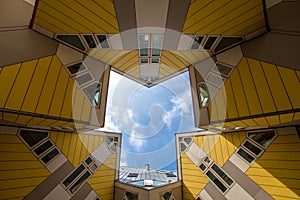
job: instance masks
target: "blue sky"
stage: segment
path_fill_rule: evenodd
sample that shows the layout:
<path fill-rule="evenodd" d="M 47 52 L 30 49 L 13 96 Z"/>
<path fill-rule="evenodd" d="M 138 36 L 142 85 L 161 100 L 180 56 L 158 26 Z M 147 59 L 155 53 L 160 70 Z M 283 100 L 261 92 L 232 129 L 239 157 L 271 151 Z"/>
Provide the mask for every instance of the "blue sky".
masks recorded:
<path fill-rule="evenodd" d="M 144 167 L 146 163 L 150 163 L 150 168 L 157 169 L 176 170 L 176 158 L 175 133 L 191 131 L 195 131 L 194 124 L 190 85 L 188 72 L 186 72 L 150 88 L 145 87 L 136 82 L 129 79 L 115 72 L 111 71 L 107 104 L 105 127 L 100 130 L 105 130 L 115 132 L 122 132 L 122 140 L 121 165 L 136 167 Z"/>

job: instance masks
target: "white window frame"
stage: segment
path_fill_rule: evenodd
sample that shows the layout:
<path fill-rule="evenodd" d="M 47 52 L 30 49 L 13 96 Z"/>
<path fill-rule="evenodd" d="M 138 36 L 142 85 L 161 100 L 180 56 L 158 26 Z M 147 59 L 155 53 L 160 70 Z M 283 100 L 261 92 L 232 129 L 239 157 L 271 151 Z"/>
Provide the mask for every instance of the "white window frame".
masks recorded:
<path fill-rule="evenodd" d="M 203 45 L 206 40 L 208 36 L 209 35 L 195 35 L 192 37 L 192 41 L 191 41 L 189 46 L 189 50 L 194 51 L 202 50 Z M 203 38 L 200 44 L 199 43 L 199 47 L 196 49 L 192 49 L 192 46 L 195 40 L 193 39 L 198 36 L 203 37 Z"/>

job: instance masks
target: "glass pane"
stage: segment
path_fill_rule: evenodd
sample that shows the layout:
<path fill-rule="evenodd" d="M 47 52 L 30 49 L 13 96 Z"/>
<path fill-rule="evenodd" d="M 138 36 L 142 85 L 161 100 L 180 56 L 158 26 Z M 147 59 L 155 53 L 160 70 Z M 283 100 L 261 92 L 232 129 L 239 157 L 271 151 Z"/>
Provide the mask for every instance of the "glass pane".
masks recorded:
<path fill-rule="evenodd" d="M 129 173 L 127 177 L 137 177 L 138 175 L 138 173 Z"/>
<path fill-rule="evenodd" d="M 253 153 L 258 156 L 261 152 L 262 150 L 258 148 L 254 145 L 248 141 L 247 141 L 242 145 L 244 146 Z"/>
<path fill-rule="evenodd" d="M 223 170 L 219 168 L 216 164 L 213 164 L 212 168 L 225 182 L 230 186 L 232 185 L 233 181 L 233 180 L 226 175 Z"/>
<path fill-rule="evenodd" d="M 113 138 L 107 138 L 106 136 L 105 141 L 105 143 L 108 145 L 110 145 L 111 142 L 113 142 Z"/>
<path fill-rule="evenodd" d="M 81 164 L 79 167 L 77 167 L 75 171 L 70 174 L 67 178 L 67 179 L 64 180 L 63 183 L 67 188 L 68 184 L 69 186 L 71 182 L 86 168 Z"/>
<path fill-rule="evenodd" d="M 206 174 L 213 183 L 223 192 L 225 192 L 227 189 L 222 182 L 215 177 L 209 170 Z"/>
<path fill-rule="evenodd" d="M 214 50 L 216 52 L 217 52 L 234 44 L 236 44 L 242 41 L 244 39 L 241 37 L 222 37 L 222 38 Z"/>
<path fill-rule="evenodd" d="M 152 37 L 151 45 L 152 51 L 152 56 L 160 56 L 160 54 L 162 46 L 162 35 L 157 35 L 153 34 Z"/>
<path fill-rule="evenodd" d="M 195 35 L 194 40 L 192 44 L 191 49 L 199 49 L 199 47 L 204 37 L 202 36 L 196 36 Z"/>
<path fill-rule="evenodd" d="M 260 144 L 264 147 L 268 147 L 270 144 L 272 140 L 276 135 L 274 131 L 275 130 L 269 130 L 271 131 L 256 132 L 248 133 L 248 137 Z"/>
<path fill-rule="evenodd" d="M 172 195 L 172 191 L 168 192 L 167 192 L 162 195 L 161 196 L 161 200 L 170 200 L 170 199 Z"/>
<path fill-rule="evenodd" d="M 112 144 L 111 144 L 110 148 L 112 152 L 116 152 L 116 144 L 114 143 Z"/>
<path fill-rule="evenodd" d="M 77 85 L 81 85 L 90 81 L 93 79 L 89 73 L 86 73 L 86 74 L 76 77 L 75 76 L 75 81 L 79 84 Z"/>
<path fill-rule="evenodd" d="M 219 87 L 221 87 L 223 83 L 225 80 L 225 78 L 224 78 L 219 75 L 217 75 L 210 73 L 207 78 L 208 81 L 213 84 Z"/>
<path fill-rule="evenodd" d="M 139 44 L 140 56 L 147 56 L 150 54 L 148 53 L 149 47 L 149 35 L 145 34 L 147 35 L 139 35 Z"/>
<path fill-rule="evenodd" d="M 242 149 L 239 149 L 237 153 L 241 156 L 247 161 L 250 163 L 254 160 L 254 157 L 252 156 Z"/>
<path fill-rule="evenodd" d="M 56 38 L 65 42 L 83 51 L 87 50 L 86 49 L 84 45 L 82 43 L 78 35 L 57 35 L 57 37 Z"/>
<path fill-rule="evenodd" d="M 86 69 L 82 63 L 80 62 L 81 63 L 77 63 L 73 65 L 67 67 L 67 68 L 71 75 L 72 73 L 72 75 L 78 72 L 82 71 Z"/>
<path fill-rule="evenodd" d="M 204 46 L 205 51 L 206 50 L 210 50 L 212 46 L 217 38 L 218 37 L 212 36 L 210 36 L 206 42 Z"/>
<path fill-rule="evenodd" d="M 89 156 L 85 161 L 85 162 L 88 166 L 92 161 L 92 160 Z"/>
<path fill-rule="evenodd" d="M 185 151 L 187 147 L 182 143 L 180 143 L 180 146 L 181 152 Z"/>
<path fill-rule="evenodd" d="M 44 152 L 48 149 L 54 145 L 52 144 L 49 140 L 47 141 L 38 147 L 39 148 L 34 149 L 34 151 L 38 156 Z"/>
<path fill-rule="evenodd" d="M 159 58 L 152 58 L 151 61 L 151 63 L 159 63 Z"/>
<path fill-rule="evenodd" d="M 213 70 L 222 74 L 223 75 L 228 76 L 232 70 L 233 68 L 228 67 L 220 64 L 218 62 L 213 69 Z"/>
<path fill-rule="evenodd" d="M 138 195 L 136 194 L 132 194 L 134 193 L 128 192 L 126 190 L 125 195 L 127 199 L 128 200 L 138 200 Z"/>
<path fill-rule="evenodd" d="M 30 147 L 32 147 L 36 144 L 41 141 L 48 136 L 48 132 L 37 131 L 31 130 L 21 130 L 20 133 L 20 135 Z"/>
<path fill-rule="evenodd" d="M 190 144 L 192 140 L 192 138 L 184 138 L 184 141 L 188 144 Z"/>
<path fill-rule="evenodd" d="M 92 105 L 94 106 L 98 106 L 99 104 L 100 89 L 100 85 L 99 83 L 95 83 L 83 89 L 83 91 Z"/>
<path fill-rule="evenodd" d="M 85 40 L 89 47 L 90 48 L 95 48 L 96 46 L 96 44 L 94 40 L 92 35 L 85 35 L 83 36 Z"/>
<path fill-rule="evenodd" d="M 206 167 L 204 164 L 202 164 L 198 167 L 203 171 L 205 171 Z"/>
<path fill-rule="evenodd" d="M 41 158 L 41 159 L 44 163 L 45 164 L 46 164 L 51 160 L 57 155 L 59 154 L 59 152 L 56 148 L 54 149 L 48 153 L 48 154 Z"/>
<path fill-rule="evenodd" d="M 141 58 L 140 60 L 141 64 L 145 64 L 148 63 L 148 58 Z"/>
<path fill-rule="evenodd" d="M 101 48 L 106 49 L 110 48 L 109 47 L 109 46 L 106 35 L 97 35 L 97 37 L 100 43 Z"/>
<path fill-rule="evenodd" d="M 206 85 L 207 84 L 201 83 L 199 84 L 200 94 L 200 106 L 203 107 L 207 106 L 210 100 L 210 97 L 208 89 Z"/>
<path fill-rule="evenodd" d="M 90 176 L 91 175 L 90 172 L 89 173 L 88 171 L 84 173 L 76 182 L 70 189 L 70 191 L 72 194 L 76 192 L 79 188 Z"/>

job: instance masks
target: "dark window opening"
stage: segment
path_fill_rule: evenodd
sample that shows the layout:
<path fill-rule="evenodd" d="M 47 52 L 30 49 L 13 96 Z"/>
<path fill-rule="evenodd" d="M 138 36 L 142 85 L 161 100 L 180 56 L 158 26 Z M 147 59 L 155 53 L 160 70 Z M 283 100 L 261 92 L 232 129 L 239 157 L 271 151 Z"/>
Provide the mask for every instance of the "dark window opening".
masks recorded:
<path fill-rule="evenodd" d="M 248 137 L 250 138 L 264 147 L 265 147 L 269 146 L 273 139 L 276 135 L 274 130 L 270 130 L 268 131 L 256 132 L 252 132 L 248 133 Z"/>
<path fill-rule="evenodd" d="M 202 170 L 200 171 L 205 171 L 206 167 L 204 164 L 202 164 L 198 167 Z"/>
<path fill-rule="evenodd" d="M 213 69 L 215 71 L 222 74 L 222 75 L 229 76 L 229 75 L 231 72 L 233 68 L 225 66 L 226 65 L 222 65 L 218 63 L 217 63 Z"/>
<path fill-rule="evenodd" d="M 67 68 L 71 75 L 75 74 L 86 69 L 84 65 L 83 66 L 82 62 L 78 63 L 77 63 L 67 67 Z"/>
<path fill-rule="evenodd" d="M 21 130 L 20 133 L 20 135 L 30 147 L 32 147 L 47 137 L 48 137 L 48 132 L 37 131 L 31 130 Z"/>
<path fill-rule="evenodd" d="M 71 184 L 72 181 L 86 168 L 81 164 L 80 166 L 76 168 L 76 170 L 71 173 L 63 182 L 63 183 L 65 186 L 66 187 Z"/>
<path fill-rule="evenodd" d="M 49 140 L 47 141 L 43 144 L 38 147 L 39 148 L 34 149 L 34 152 L 39 156 L 40 155 L 51 147 L 53 146 L 52 142 L 50 142 Z"/>
<path fill-rule="evenodd" d="M 94 39 L 92 35 L 83 35 L 84 38 L 90 49 L 91 48 L 96 48 L 96 41 L 95 43 Z"/>
<path fill-rule="evenodd" d="M 56 38 L 73 46 L 83 51 L 87 50 L 86 49 L 79 37 L 78 35 L 57 35 Z"/>
<path fill-rule="evenodd" d="M 204 38 L 204 36 L 195 36 L 192 44 L 191 49 L 199 49 L 201 43 Z"/>
<path fill-rule="evenodd" d="M 127 199 L 128 200 L 138 200 L 138 195 L 136 194 L 132 194 L 134 193 L 128 192 L 126 190 L 125 195 Z"/>
<path fill-rule="evenodd" d="M 247 141 L 242 145 L 244 146 L 253 153 L 258 156 L 258 155 L 263 151 L 248 141 Z"/>
<path fill-rule="evenodd" d="M 217 38 L 216 36 L 211 36 L 207 39 L 206 43 L 205 43 L 203 48 L 206 50 L 210 50 L 212 47 Z"/>
<path fill-rule="evenodd" d="M 206 174 L 213 183 L 224 193 L 227 189 L 221 181 L 216 178 L 214 174 L 209 171 L 206 173 Z"/>
<path fill-rule="evenodd" d="M 97 37 L 100 43 L 101 48 L 104 49 L 109 49 L 109 43 L 108 43 L 106 35 L 97 35 Z"/>
<path fill-rule="evenodd" d="M 239 149 L 237 152 L 240 156 L 244 158 L 247 162 L 251 163 L 254 159 L 255 158 L 242 149 Z"/>
<path fill-rule="evenodd" d="M 59 152 L 55 147 L 53 150 L 48 153 L 48 154 L 41 158 L 41 160 L 42 160 L 44 164 L 46 164 L 50 161 L 57 155 L 59 154 Z"/>
<path fill-rule="evenodd" d="M 212 168 L 225 182 L 230 186 L 232 185 L 233 181 L 233 180 L 226 175 L 223 171 L 223 170 L 219 168 L 216 164 L 213 164 Z"/>
<path fill-rule="evenodd" d="M 241 37 L 222 37 L 220 41 L 214 50 L 216 52 L 217 52 L 228 47 L 233 46 L 231 45 L 237 44 L 242 41 L 243 41 L 243 38 Z"/>
<path fill-rule="evenodd" d="M 76 182 L 70 189 L 70 191 L 72 194 L 76 192 L 79 188 L 91 175 L 91 173 L 87 171 L 76 181 Z"/>
<path fill-rule="evenodd" d="M 137 177 L 138 175 L 138 173 L 129 173 L 127 177 Z"/>

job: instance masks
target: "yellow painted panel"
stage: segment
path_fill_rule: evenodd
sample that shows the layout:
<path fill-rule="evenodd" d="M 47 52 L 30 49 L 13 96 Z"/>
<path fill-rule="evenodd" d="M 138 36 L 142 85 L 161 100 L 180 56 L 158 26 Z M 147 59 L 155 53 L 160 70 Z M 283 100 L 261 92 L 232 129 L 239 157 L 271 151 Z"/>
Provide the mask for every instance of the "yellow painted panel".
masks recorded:
<path fill-rule="evenodd" d="M 46 119 L 40 123 L 39 126 L 53 126 L 51 125 L 57 121 L 57 120 L 50 119 Z"/>
<path fill-rule="evenodd" d="M 17 119 L 18 118 L 18 114 L 15 114 L 3 112 L 3 120 L 10 121 L 11 122 L 15 122 Z"/>
<path fill-rule="evenodd" d="M 215 12 L 215 10 L 225 5 L 230 1 L 228 0 L 222 1 L 213 1 L 202 9 L 189 17 L 190 18 L 187 18 L 184 25 L 183 30 L 184 33 L 188 32 L 189 33 L 194 33 L 198 30 L 198 26 L 197 25 L 201 19 L 207 19 L 205 18 Z M 200 28 L 204 24 L 200 22 Z M 206 24 L 210 24 L 209 20 L 208 23 Z"/>
<path fill-rule="evenodd" d="M 17 137 L 15 135 L 5 134 L 0 134 L 0 142 L 4 143 L 13 144 L 22 144 L 21 140 Z"/>
<path fill-rule="evenodd" d="M 20 115 L 19 115 L 16 121 L 16 123 L 17 123 L 25 125 L 33 118 L 32 116 Z"/>
<path fill-rule="evenodd" d="M 265 117 L 265 118 L 268 122 L 270 125 L 270 126 L 280 124 L 279 117 L 279 115 L 276 115 L 272 116 Z"/>
<path fill-rule="evenodd" d="M 36 161 L 29 160 L 17 161 L 11 160 L 13 161 L 5 162 L 0 162 L 0 169 L 18 170 L 27 169 L 36 169 L 40 168 L 41 164 L 40 161 L 36 160 Z"/>
<path fill-rule="evenodd" d="M 31 126 L 29 125 L 35 126 L 39 124 L 43 121 L 45 120 L 45 118 L 41 118 L 35 117 L 31 119 L 27 124 L 27 125 Z"/>
<path fill-rule="evenodd" d="M 268 147 L 270 148 L 275 144 L 287 144 L 297 142 L 299 139 L 297 135 L 295 134 L 293 135 L 282 135 L 278 137 L 273 141 L 272 146 Z"/>
<path fill-rule="evenodd" d="M 54 91 L 56 87 L 57 79 L 61 70 L 62 67 L 60 62 L 56 56 L 53 56 L 48 73 L 42 90 L 38 103 L 36 110 L 36 113 L 43 114 L 48 114 L 51 103 L 53 97 Z"/>
<path fill-rule="evenodd" d="M 73 116 L 72 118 L 76 120 L 80 120 L 81 116 L 82 108 L 83 110 L 83 105 L 84 97 L 80 89 L 76 87 L 76 91 L 77 92 L 73 93 Z"/>
<path fill-rule="evenodd" d="M 92 22 L 94 21 L 88 20 L 90 19 L 83 16 L 85 15 L 81 15 L 67 5 L 69 4 L 64 2 L 60 2 L 55 0 L 56 1 L 46 1 L 47 4 L 51 6 L 56 8 L 57 9 L 61 12 L 68 15 L 70 18 L 75 19 L 76 19 L 77 22 L 85 27 L 95 33 L 104 33 L 104 31 L 101 27 L 94 23 Z M 77 32 L 72 32 L 75 33 Z M 61 28 L 60 26 L 59 28 Z"/>
<path fill-rule="evenodd" d="M 33 187 L 28 187 L 18 188 L 14 188 L 6 190 L 0 190 L 0 194 L 1 198 L 6 199 L 8 199 L 20 197 L 24 197 L 32 191 L 35 187 L 35 186 Z"/>
<path fill-rule="evenodd" d="M 209 113 L 210 121 L 214 121 L 219 120 L 218 112 L 215 100 L 214 99 L 209 103 L 208 108 Z"/>
<path fill-rule="evenodd" d="M 76 150 L 76 143 L 78 138 L 77 134 L 73 133 L 71 134 L 70 135 L 70 141 L 67 143 L 71 144 L 69 146 L 69 151 L 67 156 L 69 161 L 73 164 L 74 163 L 74 159 L 75 155 L 79 152 L 77 148 Z"/>
<path fill-rule="evenodd" d="M 53 24 L 57 25 L 63 29 L 66 30 L 64 27 L 66 26 L 69 27 L 73 27 L 71 28 L 77 31 L 72 33 L 74 33 L 78 32 L 79 33 L 91 33 L 94 31 L 89 30 L 76 22 L 77 21 L 69 17 L 64 13 L 60 12 L 54 7 L 49 6 L 46 1 L 40 1 L 38 7 L 39 10 L 49 13 L 50 16 L 52 16 L 63 23 L 65 25 L 61 25 L 56 22 L 56 20 L 50 19 L 46 16 L 41 15 L 39 12 L 37 16 L 42 18 L 48 22 L 50 22 Z"/>
<path fill-rule="evenodd" d="M 14 188 L 18 188 L 32 186 L 36 186 L 40 184 L 46 177 L 36 177 L 32 178 L 26 178 L 26 181 L 24 181 L 24 179 L 5 180 L 0 180 L 0 186 L 1 190 L 4 190 Z"/>
<path fill-rule="evenodd" d="M 0 102 L 0 108 L 3 108 L 9 95 L 11 89 L 13 85 L 20 68 L 21 64 L 16 64 L 14 65 L 3 67 L 0 76 L 0 89 L 1 93 Z"/>
<path fill-rule="evenodd" d="M 277 110 L 276 109 L 271 93 L 269 86 L 263 71 L 261 65 L 259 61 L 247 58 L 249 65 L 249 67 L 253 77 L 254 83 L 255 84 L 262 108 L 263 112 L 266 113 L 270 112 L 274 112 Z"/>
<path fill-rule="evenodd" d="M 236 26 L 232 27 L 230 27 L 225 31 L 222 33 L 220 34 L 232 35 L 237 35 L 237 33 L 241 33 L 244 35 L 246 35 L 253 32 L 265 27 L 265 25 L 264 23 L 260 23 L 264 21 L 264 17 L 263 8 L 261 4 L 260 6 L 259 6 L 252 10 L 253 11 L 251 14 L 246 13 L 246 14 L 242 16 L 244 20 L 244 22 L 242 23 L 237 23 Z"/>
<path fill-rule="evenodd" d="M 34 177 L 45 177 L 49 176 L 49 172 L 45 169 L 41 169 L 43 168 L 39 169 L 28 169 L 14 170 L 10 171 L 4 170 L 0 170 L 0 180 L 5 180 L 20 179 Z"/>
<path fill-rule="evenodd" d="M 241 79 L 239 75 L 239 72 L 236 68 L 232 73 L 229 79 L 230 79 L 231 83 L 232 83 L 232 87 L 235 98 L 235 100 L 239 117 L 245 116 L 249 116 L 250 113 L 249 112 L 247 104 L 247 100 L 245 96 L 244 89 L 243 90 Z"/>
<path fill-rule="evenodd" d="M 244 56 L 240 62 L 238 66 L 239 73 L 242 81 L 243 87 L 248 104 L 250 112 L 251 115 L 260 114 L 262 113 L 261 107 L 256 91 L 252 77 L 252 76 L 248 67 L 247 59 Z"/>
<path fill-rule="evenodd" d="M 42 19 L 49 23 L 54 25 L 58 27 L 64 31 L 63 33 L 77 33 L 80 31 L 78 31 L 74 28 L 70 26 L 64 22 L 56 18 L 56 16 L 52 16 L 51 13 L 50 13 L 45 10 L 38 9 L 36 13 L 36 15 L 37 17 Z M 49 28 L 51 27 L 47 27 L 45 28 Z"/>
<path fill-rule="evenodd" d="M 296 71 L 286 68 L 282 67 L 278 67 L 278 70 L 282 79 L 285 88 L 288 94 L 290 100 L 292 104 L 293 108 L 300 108 L 300 95 L 299 91 L 294 88 L 300 88 L 300 83 L 296 73 L 294 72 Z"/>
<path fill-rule="evenodd" d="M 82 143 L 82 139 L 77 135 L 76 148 L 75 148 L 77 152 L 78 153 L 74 154 L 73 158 L 73 162 L 71 161 L 74 166 L 78 166 L 79 164 L 82 160 L 81 155 L 80 155 L 83 148 L 85 148 Z"/>
<path fill-rule="evenodd" d="M 58 135 L 58 132 L 54 131 L 51 131 L 50 133 L 50 137 L 52 141 L 56 144 L 57 139 Z"/>
<path fill-rule="evenodd" d="M 224 6 L 220 6 L 222 5 L 219 3 L 217 11 L 212 14 L 205 13 L 209 15 L 207 15 L 204 17 L 196 19 L 197 20 L 198 20 L 196 24 L 193 26 L 197 27 L 196 32 L 200 31 L 203 27 L 205 27 L 210 24 L 215 23 L 216 20 L 220 18 L 226 17 L 226 14 L 233 12 L 241 6 L 247 2 L 247 0 L 241 0 L 237 1 L 229 1 L 229 2 L 224 4 Z M 191 30 L 193 30 L 192 28 Z"/>
<path fill-rule="evenodd" d="M 214 0 L 193 0 L 195 1 L 191 2 L 188 12 L 187 17 L 187 19 L 192 15 L 196 13 L 197 12 L 201 11 L 201 9 L 213 1 Z"/>
<path fill-rule="evenodd" d="M 80 160 L 82 160 L 86 158 L 91 152 L 88 152 L 87 150 L 88 140 L 88 138 L 89 140 L 88 135 L 84 134 L 78 134 L 80 141 L 81 139 L 82 145 L 82 146 L 80 154 Z"/>
<path fill-rule="evenodd" d="M 61 113 L 61 117 L 68 118 L 72 117 L 71 116 L 72 110 L 72 101 L 73 87 L 76 87 L 74 82 L 72 78 L 69 77 L 68 87 L 67 88 L 63 103 L 63 105 Z"/>
<path fill-rule="evenodd" d="M 267 152 L 280 152 L 278 151 L 287 152 L 299 152 L 300 150 L 300 143 L 294 143 L 298 140 L 296 140 L 292 143 L 286 144 L 272 144 L 267 150 Z"/>
<path fill-rule="evenodd" d="M 47 29 L 48 30 L 49 30 L 54 33 L 66 33 L 65 31 L 60 28 L 59 28 L 56 26 L 48 22 L 43 19 L 36 16 L 34 22 L 36 24 Z"/>
<path fill-rule="evenodd" d="M 242 122 L 246 124 L 246 125 L 250 127 L 254 127 L 259 126 L 256 122 L 256 121 L 252 119 L 248 119 L 246 120 L 242 120 Z"/>
<path fill-rule="evenodd" d="M 285 114 L 279 115 L 280 123 L 284 123 L 291 122 L 293 119 L 294 113 L 289 113 L 291 114 Z"/>
<path fill-rule="evenodd" d="M 230 35 L 232 34 L 231 29 L 235 28 L 234 27 L 239 25 L 243 23 L 245 25 L 241 27 L 241 29 L 242 31 L 242 28 L 246 28 L 248 26 L 252 24 L 250 23 L 249 25 L 249 20 L 251 23 L 251 19 L 257 16 L 258 15 L 260 15 L 260 19 L 259 17 L 258 20 L 259 22 L 262 18 L 263 20 L 263 15 L 260 14 L 263 13 L 263 7 L 261 2 L 256 1 L 257 5 L 258 3 L 259 5 L 248 10 L 246 12 L 244 11 L 237 18 L 231 20 L 231 23 L 226 24 L 226 26 L 220 26 L 216 29 L 211 32 L 210 33 L 210 34 L 214 33 L 214 34 L 218 33 L 224 35 Z M 251 31 L 252 32 L 259 29 L 261 27 L 257 27 L 257 28 Z M 237 30 L 238 29 L 234 30 L 237 31 Z"/>
<path fill-rule="evenodd" d="M 56 145 L 62 152 L 62 149 L 64 144 L 64 140 L 65 134 L 66 134 L 68 133 L 61 132 L 57 132 Z"/>
<path fill-rule="evenodd" d="M 296 71 L 298 78 L 299 82 L 300 80 L 300 71 L 298 71 L 300 70 Z"/>
<path fill-rule="evenodd" d="M 25 145 L 20 143 L 21 144 L 2 143 L 2 140 L 0 143 L 0 152 L 9 152 L 7 151 L 12 152 L 29 152 L 27 151 L 28 149 Z"/>
<path fill-rule="evenodd" d="M 89 101 L 86 100 L 86 98 L 84 98 L 83 103 L 81 116 L 81 120 L 84 121 L 89 121 L 90 117 L 90 114 L 92 107 Z"/>
<path fill-rule="evenodd" d="M 16 160 L 25 161 L 32 161 L 36 160 L 35 156 L 30 152 L 0 152 L 1 161 L 12 161 Z"/>
<path fill-rule="evenodd" d="M 5 108 L 15 110 L 20 110 L 22 104 L 27 91 L 28 86 L 30 82 L 31 78 L 36 66 L 37 62 L 37 60 L 33 60 L 33 61 L 24 62 L 21 66 L 17 77 L 15 81 L 10 94 L 6 103 Z"/>
<path fill-rule="evenodd" d="M 271 92 L 274 99 L 277 110 L 287 110 L 292 108 L 291 104 L 288 98 L 287 99 L 287 94 L 284 87 L 278 72 L 277 69 L 276 65 L 271 64 L 263 62 L 261 62 L 261 64 L 265 73 L 268 83 L 270 87 Z"/>
<path fill-rule="evenodd" d="M 259 126 L 266 127 L 270 126 L 267 120 L 263 117 L 259 118 L 253 118 L 253 119 Z"/>
<path fill-rule="evenodd" d="M 237 109 L 234 94 L 233 96 L 233 92 L 230 79 L 228 79 L 225 83 L 224 85 L 226 94 L 227 110 L 229 120 L 230 118 L 234 118 L 238 117 Z"/>
<path fill-rule="evenodd" d="M 299 152 L 294 151 L 292 152 L 286 152 L 282 151 L 278 152 L 271 152 L 267 151 L 261 156 L 261 160 L 280 160 L 284 161 L 285 160 L 296 161 L 300 161 Z"/>
<path fill-rule="evenodd" d="M 44 82 L 45 81 L 52 58 L 50 55 L 49 57 L 47 57 L 39 59 L 29 87 L 22 107 L 22 111 L 31 112 L 35 112 L 36 107 L 41 93 L 43 88 Z"/>
<path fill-rule="evenodd" d="M 69 157 L 70 140 L 71 138 L 71 134 L 73 133 L 65 133 L 64 136 L 63 146 L 62 146 L 61 150 L 68 159 L 69 159 L 68 155 Z M 77 152 L 72 152 L 71 155 L 75 153 Z"/>
<path fill-rule="evenodd" d="M 107 10 L 103 8 L 101 4 L 91 0 L 80 0 L 81 4 L 85 6 L 88 10 L 96 14 L 99 19 L 102 19 L 100 20 L 104 22 L 102 23 L 97 23 L 99 26 L 104 27 L 107 25 L 112 26 L 110 27 L 105 29 L 110 31 L 113 30 L 117 32 L 119 32 L 117 19 L 116 17 L 111 15 Z"/>
<path fill-rule="evenodd" d="M 62 68 L 60 72 L 57 84 L 58 88 L 57 86 L 56 88 L 53 95 L 53 99 L 50 107 L 49 114 L 49 115 L 59 117 L 61 112 L 62 106 L 64 99 L 64 97 L 68 83 L 69 75 L 67 71 L 63 68 Z"/>
<path fill-rule="evenodd" d="M 294 119 L 292 120 L 296 121 L 294 120 L 299 120 L 300 118 L 300 112 L 298 112 L 294 114 Z"/>
<path fill-rule="evenodd" d="M 267 169 L 267 170 L 261 167 L 260 165 L 256 164 L 250 168 L 247 172 L 247 175 L 252 176 L 270 177 L 286 178 L 290 178 L 292 179 L 300 176 L 300 172 L 299 170 L 283 169 Z"/>

